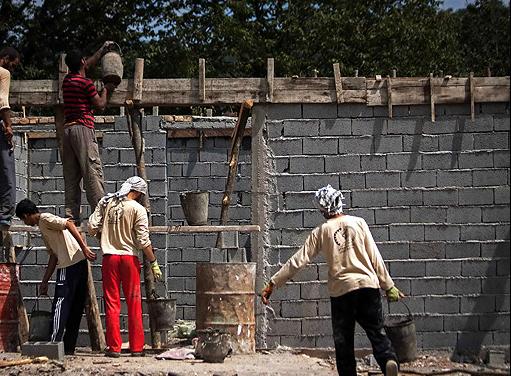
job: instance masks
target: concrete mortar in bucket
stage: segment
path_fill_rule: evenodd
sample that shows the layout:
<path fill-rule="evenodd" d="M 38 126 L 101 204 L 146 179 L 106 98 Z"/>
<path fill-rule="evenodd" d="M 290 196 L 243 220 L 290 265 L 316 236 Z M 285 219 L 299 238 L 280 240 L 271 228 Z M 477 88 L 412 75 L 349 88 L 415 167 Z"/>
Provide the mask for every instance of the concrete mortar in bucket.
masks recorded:
<path fill-rule="evenodd" d="M 395 351 L 399 362 L 404 363 L 412 361 L 417 358 L 417 345 L 415 323 L 409 307 L 402 301 L 400 301 L 406 308 L 408 312 L 407 318 L 386 318 L 384 324 L 385 331 L 390 340 Z"/>

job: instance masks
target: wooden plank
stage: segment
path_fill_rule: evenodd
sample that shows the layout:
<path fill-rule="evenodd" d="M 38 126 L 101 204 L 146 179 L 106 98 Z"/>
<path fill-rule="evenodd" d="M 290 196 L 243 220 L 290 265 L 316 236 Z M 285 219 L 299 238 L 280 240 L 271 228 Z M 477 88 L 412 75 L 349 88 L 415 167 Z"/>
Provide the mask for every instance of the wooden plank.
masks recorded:
<path fill-rule="evenodd" d="M 393 104 L 392 89 L 392 82 L 390 77 L 388 75 L 386 79 L 387 92 L 387 96 L 388 114 L 389 118 L 392 118 L 393 116 L 392 108 Z"/>
<path fill-rule="evenodd" d="M 271 103 L 272 101 L 273 103 L 274 83 L 274 58 L 268 58 L 267 61 L 267 88 L 266 101 Z"/>
<path fill-rule="evenodd" d="M 475 120 L 475 90 L 474 77 L 474 73 L 470 71 L 469 78 L 469 89 L 470 103 L 471 121 Z"/>
<path fill-rule="evenodd" d="M 343 90 L 341 76 L 339 63 L 334 63 L 333 66 L 334 76 L 334 80 L 336 93 L 336 97 L 337 103 L 341 103 L 344 101 L 343 96 Z"/>
<path fill-rule="evenodd" d="M 201 102 L 205 102 L 206 100 L 205 76 L 205 59 L 201 58 L 199 60 L 199 101 Z"/>
<path fill-rule="evenodd" d="M 429 83 L 430 93 L 430 101 L 431 117 L 431 121 L 434 122 L 435 122 L 435 99 L 434 82 L 433 73 L 430 73 Z"/>
<path fill-rule="evenodd" d="M 136 58 L 135 63 L 134 73 L 133 88 L 133 101 L 138 102 L 142 101 L 143 89 L 143 81 L 144 63 L 144 59 L 142 58 Z"/>
<path fill-rule="evenodd" d="M 504 102 L 510 102 L 510 92 L 509 87 L 503 90 L 501 85 L 497 87 L 495 86 L 487 86 L 477 87 L 476 85 L 474 95 L 475 101 L 479 103 Z"/>
<path fill-rule="evenodd" d="M 57 137 L 56 132 L 52 131 L 31 131 L 26 133 L 28 138 L 31 139 L 53 139 Z M 102 138 L 103 136 L 103 131 L 95 131 L 96 138 Z"/>
<path fill-rule="evenodd" d="M 202 134 L 203 137 L 231 137 L 233 129 L 231 128 L 219 128 L 214 129 L 169 129 L 167 132 L 167 138 L 198 138 Z M 243 137 L 251 136 L 251 128 L 246 128 L 243 133 Z"/>

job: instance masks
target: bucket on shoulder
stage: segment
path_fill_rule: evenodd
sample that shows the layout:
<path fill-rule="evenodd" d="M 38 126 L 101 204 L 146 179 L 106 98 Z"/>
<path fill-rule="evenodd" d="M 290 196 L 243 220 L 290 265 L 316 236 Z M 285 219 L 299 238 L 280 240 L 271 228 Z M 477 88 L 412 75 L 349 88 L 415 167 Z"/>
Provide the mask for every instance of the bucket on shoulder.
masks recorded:
<path fill-rule="evenodd" d="M 406 308 L 408 312 L 408 316 L 405 318 L 386 318 L 384 324 L 384 329 L 392 344 L 400 363 L 410 362 L 417 358 L 417 345 L 415 323 L 409 307 L 401 299 L 400 301 Z"/>

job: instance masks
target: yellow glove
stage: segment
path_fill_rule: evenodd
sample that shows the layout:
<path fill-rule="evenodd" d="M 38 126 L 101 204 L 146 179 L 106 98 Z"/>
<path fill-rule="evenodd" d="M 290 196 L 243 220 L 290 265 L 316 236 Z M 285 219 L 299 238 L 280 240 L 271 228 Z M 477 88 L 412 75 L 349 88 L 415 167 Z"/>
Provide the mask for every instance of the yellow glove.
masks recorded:
<path fill-rule="evenodd" d="M 154 277 L 156 281 L 162 281 L 163 277 L 163 275 L 157 260 L 156 258 L 154 261 L 150 263 L 152 272 Z"/>
<path fill-rule="evenodd" d="M 398 290 L 394 285 L 393 287 L 386 291 L 387 300 L 390 302 L 395 302 L 399 301 L 399 299 L 404 297 L 404 294 Z"/>
<path fill-rule="evenodd" d="M 267 305 L 269 303 L 269 299 L 273 291 L 273 287 L 274 285 L 271 281 L 269 282 L 268 282 L 261 292 L 261 296 L 263 304 Z"/>

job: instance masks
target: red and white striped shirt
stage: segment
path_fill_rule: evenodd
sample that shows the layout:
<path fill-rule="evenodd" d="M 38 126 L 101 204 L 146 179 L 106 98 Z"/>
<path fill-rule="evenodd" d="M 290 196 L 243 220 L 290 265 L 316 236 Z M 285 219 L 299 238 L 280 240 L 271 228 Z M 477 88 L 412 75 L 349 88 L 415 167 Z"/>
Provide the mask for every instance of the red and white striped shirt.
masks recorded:
<path fill-rule="evenodd" d="M 87 78 L 75 73 L 68 73 L 63 81 L 64 113 L 66 123 L 73 122 L 77 122 L 89 128 L 94 128 L 94 119 L 92 105 L 92 98 L 98 94 L 93 82 Z"/>

